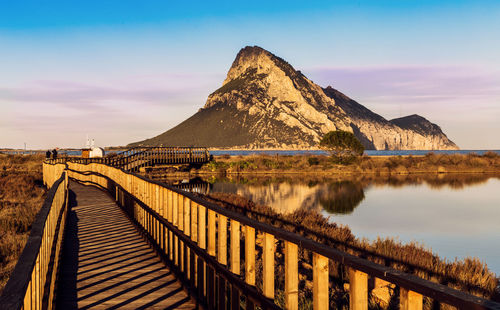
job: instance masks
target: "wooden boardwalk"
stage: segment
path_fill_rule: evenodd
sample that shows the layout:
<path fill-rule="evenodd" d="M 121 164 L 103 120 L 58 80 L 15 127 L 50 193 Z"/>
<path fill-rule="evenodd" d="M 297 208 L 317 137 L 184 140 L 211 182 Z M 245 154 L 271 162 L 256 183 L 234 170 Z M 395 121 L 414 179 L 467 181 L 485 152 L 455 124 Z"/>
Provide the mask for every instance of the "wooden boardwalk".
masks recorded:
<path fill-rule="evenodd" d="M 109 196 L 95 187 L 85 186 L 72 182 L 70 186 L 70 198 L 71 208 L 69 212 L 62 259 L 56 302 L 57 309 L 194 309 L 196 304 L 188 296 L 174 276 L 156 255 L 139 233 L 134 225 Z"/>

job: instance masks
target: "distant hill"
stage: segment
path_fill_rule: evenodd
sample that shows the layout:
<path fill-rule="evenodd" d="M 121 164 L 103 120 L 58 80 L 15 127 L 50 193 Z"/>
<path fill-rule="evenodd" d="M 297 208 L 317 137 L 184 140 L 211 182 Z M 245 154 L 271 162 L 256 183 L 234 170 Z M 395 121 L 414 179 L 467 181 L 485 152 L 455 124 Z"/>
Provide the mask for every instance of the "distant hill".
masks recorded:
<path fill-rule="evenodd" d="M 255 46 L 243 48 L 236 57 L 222 86 L 210 94 L 204 107 L 192 116 L 175 127 L 153 138 L 130 144 L 132 146 L 187 146 L 230 147 L 248 149 L 262 148 L 273 149 L 305 149 L 316 148 L 321 137 L 329 131 L 340 129 L 352 132 L 360 139 L 367 149 L 385 150 L 390 149 L 457 149 L 458 147 L 441 131 L 440 127 L 417 115 L 408 116 L 389 121 L 331 87 L 322 88 L 308 79 L 284 60 L 261 48 Z"/>

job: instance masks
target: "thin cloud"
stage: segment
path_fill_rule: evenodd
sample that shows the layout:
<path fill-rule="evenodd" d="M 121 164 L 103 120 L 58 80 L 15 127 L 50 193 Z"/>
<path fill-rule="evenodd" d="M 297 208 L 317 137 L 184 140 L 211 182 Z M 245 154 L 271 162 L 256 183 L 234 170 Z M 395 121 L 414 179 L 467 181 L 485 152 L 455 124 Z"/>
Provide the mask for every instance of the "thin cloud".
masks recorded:
<path fill-rule="evenodd" d="M 404 97 L 409 98 L 417 96 L 422 99 L 426 97 L 430 99 L 442 97 L 459 98 L 463 96 L 487 98 L 500 96 L 500 72 L 484 70 L 475 68 L 463 67 L 396 66 L 397 67 L 373 67 L 361 68 L 357 67 L 349 68 L 314 68 L 308 71 L 310 76 L 321 85 L 330 85 L 356 97 L 367 98 L 383 97 L 387 99 L 391 97 L 398 98 Z"/>

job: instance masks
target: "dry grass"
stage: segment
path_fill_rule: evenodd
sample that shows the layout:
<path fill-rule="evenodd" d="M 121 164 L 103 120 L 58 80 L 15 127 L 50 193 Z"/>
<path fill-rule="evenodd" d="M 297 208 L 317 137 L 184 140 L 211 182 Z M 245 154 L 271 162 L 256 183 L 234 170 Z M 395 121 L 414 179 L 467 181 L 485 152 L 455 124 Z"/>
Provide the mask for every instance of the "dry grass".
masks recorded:
<path fill-rule="evenodd" d="M 426 279 L 444 284 L 457 289 L 490 299 L 499 300 L 498 291 L 499 279 L 478 258 L 468 258 L 458 261 L 445 261 L 421 244 L 415 243 L 404 244 L 397 240 L 380 238 L 372 242 L 367 240 L 359 239 L 354 236 L 348 227 L 331 223 L 323 216 L 314 210 L 299 210 L 289 215 L 280 215 L 267 206 L 257 205 L 245 198 L 234 194 L 214 193 L 207 198 L 225 207 L 245 214 L 260 221 L 291 231 L 298 233 L 312 239 L 358 256 L 366 258 L 375 262 L 414 274 Z M 335 262 L 330 261 L 330 275 L 333 281 L 337 283 L 337 288 L 332 291 L 331 300 L 338 306 L 349 302 L 343 285 L 347 280 L 346 269 Z M 310 299 L 310 279 L 311 254 L 301 250 L 301 271 L 307 275 L 302 281 L 301 285 L 304 289 L 301 293 L 301 303 L 307 304 Z M 276 266 L 283 264 L 278 255 Z M 431 307 L 431 302 L 427 299 L 427 306 Z M 284 282 L 283 278 L 277 282 Z"/>
<path fill-rule="evenodd" d="M 42 179 L 42 156 L 0 155 L 0 294 L 5 285 L 27 240 L 30 229 L 37 213 L 42 205 L 45 194 Z"/>
<path fill-rule="evenodd" d="M 263 172 L 267 173 L 300 172 L 306 172 L 337 174 L 357 174 L 361 173 L 382 174 L 406 174 L 419 173 L 470 172 L 481 173 L 488 172 L 500 173 L 500 154 L 489 152 L 483 155 L 471 154 L 464 155 L 458 154 L 451 155 L 430 153 L 424 156 L 363 156 L 358 158 L 349 165 L 337 165 L 329 156 L 305 155 L 281 156 L 260 155 L 240 156 L 217 156 L 215 160 L 203 166 L 199 171 L 201 173 L 212 172 L 227 173 L 255 173 Z"/>

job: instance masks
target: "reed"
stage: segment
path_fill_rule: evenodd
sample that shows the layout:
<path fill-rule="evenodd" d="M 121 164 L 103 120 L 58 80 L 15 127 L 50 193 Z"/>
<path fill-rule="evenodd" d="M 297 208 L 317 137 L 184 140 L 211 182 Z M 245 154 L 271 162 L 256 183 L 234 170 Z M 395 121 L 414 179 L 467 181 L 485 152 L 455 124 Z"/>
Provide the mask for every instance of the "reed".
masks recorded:
<path fill-rule="evenodd" d="M 293 213 L 283 215 L 277 214 L 272 208 L 262 205 L 257 205 L 250 200 L 235 194 L 213 193 L 205 197 L 226 208 L 239 212 L 263 222 L 291 231 L 302 234 L 309 238 L 350 253 L 418 276 L 436 282 L 479 296 L 500 301 L 499 280 L 493 272 L 489 270 L 487 266 L 477 258 L 467 258 L 463 260 L 447 261 L 441 258 L 423 245 L 415 242 L 406 243 L 390 238 L 378 238 L 373 241 L 356 238 L 348 227 L 329 222 L 325 217 L 315 210 L 298 210 Z M 345 291 L 342 287 L 342 280 L 347 278 L 345 271 L 340 270 L 338 265 L 331 262 L 331 276 L 337 279 L 341 287 L 332 291 L 332 297 L 335 302 L 342 304 L 345 300 Z M 301 253 L 302 269 L 310 265 L 310 257 L 305 253 Z M 304 303 L 309 297 L 306 289 L 303 293 Z M 307 288 L 308 279 L 303 279 L 301 286 Z"/>
<path fill-rule="evenodd" d="M 0 294 L 9 277 L 26 242 L 32 224 L 43 202 L 45 194 L 42 179 L 42 161 L 43 157 L 35 155 L 31 156 L 13 155 L 0 155 Z"/>
<path fill-rule="evenodd" d="M 216 156 L 214 160 L 204 165 L 198 172 L 203 173 L 211 173 L 215 172 L 222 173 L 287 173 L 308 172 L 335 174 L 404 174 L 427 173 L 443 173 L 447 172 L 462 173 L 472 172 L 477 173 L 500 173 L 500 155 L 493 152 L 488 152 L 483 155 L 478 155 L 473 153 L 465 155 L 459 154 L 442 154 L 430 153 L 424 156 L 361 156 L 354 159 L 351 163 L 344 165 L 337 164 L 332 158 L 324 155 L 303 155 L 283 156 L 274 155 L 224 156 Z"/>

